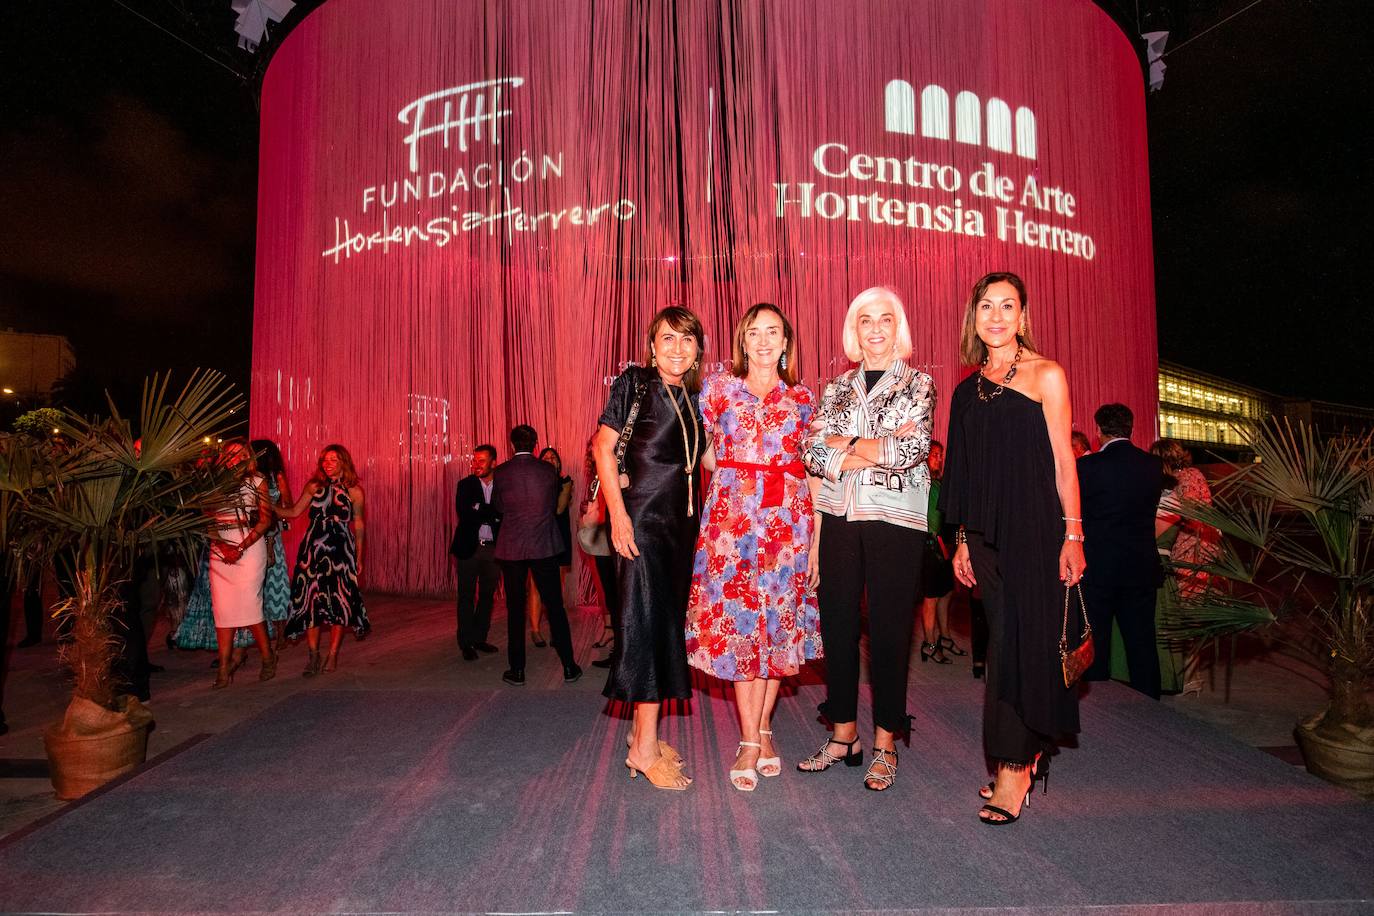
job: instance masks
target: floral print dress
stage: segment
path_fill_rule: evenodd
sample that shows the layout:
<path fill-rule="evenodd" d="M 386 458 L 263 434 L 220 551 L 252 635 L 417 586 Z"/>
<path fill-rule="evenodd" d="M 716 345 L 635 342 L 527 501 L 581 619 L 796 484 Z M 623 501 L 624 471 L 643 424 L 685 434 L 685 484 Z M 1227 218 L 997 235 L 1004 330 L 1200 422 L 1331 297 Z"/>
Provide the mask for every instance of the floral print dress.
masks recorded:
<path fill-rule="evenodd" d="M 688 664 L 729 682 L 794 675 L 805 661 L 822 656 L 817 604 L 808 590 L 807 570 L 813 530 L 813 508 L 800 455 L 815 404 L 808 388 L 781 382 L 761 400 L 750 391 L 745 380 L 723 372 L 708 379 L 699 398 L 702 418 L 713 439 L 717 468 L 709 484 L 696 551 L 686 630 Z"/>

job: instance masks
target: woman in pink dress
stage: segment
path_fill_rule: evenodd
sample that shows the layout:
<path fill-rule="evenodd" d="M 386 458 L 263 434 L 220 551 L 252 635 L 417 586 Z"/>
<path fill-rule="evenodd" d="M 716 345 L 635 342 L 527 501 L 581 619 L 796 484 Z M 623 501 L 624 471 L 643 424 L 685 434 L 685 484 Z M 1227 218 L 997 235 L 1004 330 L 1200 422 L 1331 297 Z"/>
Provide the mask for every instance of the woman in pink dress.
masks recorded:
<path fill-rule="evenodd" d="M 701 418 L 714 444 L 706 467 L 713 469 L 696 550 L 686 632 L 689 665 L 734 684 L 741 738 L 730 776 L 736 789 L 753 792 L 761 777 L 779 776 L 782 764 L 772 741 L 771 718 L 782 678 L 796 674 L 804 661 L 821 657 L 818 613 L 812 589 L 815 566 L 809 549 L 815 523 L 808 480 L 800 455 L 815 403 L 811 391 L 798 383 L 794 335 L 789 322 L 772 304 L 751 306 L 735 327 L 731 370 L 708 378 L 700 397 Z"/>

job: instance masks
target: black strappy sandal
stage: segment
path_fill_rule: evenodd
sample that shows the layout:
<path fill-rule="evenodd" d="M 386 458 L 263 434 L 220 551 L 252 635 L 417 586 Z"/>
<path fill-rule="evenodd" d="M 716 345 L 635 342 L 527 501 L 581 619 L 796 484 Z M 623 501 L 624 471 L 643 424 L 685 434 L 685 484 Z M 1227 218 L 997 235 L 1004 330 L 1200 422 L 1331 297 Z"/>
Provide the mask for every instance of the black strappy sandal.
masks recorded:
<path fill-rule="evenodd" d="M 938 637 L 937 643 L 939 648 L 955 656 L 966 656 L 968 652 L 958 646 L 952 638 L 945 635 Z"/>
<path fill-rule="evenodd" d="M 801 772 L 813 773 L 822 772 L 841 762 L 850 767 L 856 767 L 861 765 L 863 761 L 862 749 L 854 749 L 859 742 L 858 737 L 848 742 L 839 741 L 829 737 L 818 751 L 796 765 L 797 770 Z M 831 754 L 827 748 L 832 744 L 846 748 L 846 753 L 841 756 Z"/>

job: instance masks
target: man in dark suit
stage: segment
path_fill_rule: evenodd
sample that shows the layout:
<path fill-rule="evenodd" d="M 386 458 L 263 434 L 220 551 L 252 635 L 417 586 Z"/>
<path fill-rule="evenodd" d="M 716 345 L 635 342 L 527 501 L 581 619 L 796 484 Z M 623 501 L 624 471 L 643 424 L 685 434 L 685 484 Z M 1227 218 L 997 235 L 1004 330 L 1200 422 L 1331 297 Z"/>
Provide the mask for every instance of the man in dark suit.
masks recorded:
<path fill-rule="evenodd" d="M 500 575 L 494 547 L 501 520 L 499 514 L 491 504 L 497 453 L 492 445 L 482 444 L 474 450 L 470 475 L 457 482 L 455 505 L 458 521 L 449 552 L 456 558 L 458 587 L 456 637 L 463 659 L 471 661 L 478 659 L 478 651 L 495 654 L 497 647 L 488 641 L 493 599 Z"/>
<path fill-rule="evenodd" d="M 507 612 L 509 670 L 502 674 L 506 684 L 524 685 L 525 651 L 524 632 L 527 576 L 532 577 L 550 625 L 551 641 L 563 664 L 565 682 L 577 681 L 583 671 L 574 661 L 570 630 L 561 592 L 557 558 L 564 548 L 556 517 L 559 482 L 558 472 L 548 463 L 540 460 L 533 455 L 538 436 L 532 427 L 522 424 L 511 430 L 510 439 L 516 455 L 495 469 L 493 503 L 503 519 L 494 554 L 503 571 Z"/>
<path fill-rule="evenodd" d="M 1084 679 L 1105 681 L 1110 675 L 1110 655 L 1113 618 L 1120 628 L 1128 661 L 1131 687 L 1153 698 L 1160 698 L 1160 677 L 1155 621 L 1156 590 L 1163 584 L 1163 571 L 1156 548 L 1154 522 L 1164 478 L 1162 460 L 1132 445 L 1133 414 L 1122 404 L 1106 404 L 1093 415 L 1101 437 L 1098 451 L 1079 458 L 1077 464 L 1082 509 L 1087 571 L 1082 588 L 1094 636 L 1095 660 Z"/>

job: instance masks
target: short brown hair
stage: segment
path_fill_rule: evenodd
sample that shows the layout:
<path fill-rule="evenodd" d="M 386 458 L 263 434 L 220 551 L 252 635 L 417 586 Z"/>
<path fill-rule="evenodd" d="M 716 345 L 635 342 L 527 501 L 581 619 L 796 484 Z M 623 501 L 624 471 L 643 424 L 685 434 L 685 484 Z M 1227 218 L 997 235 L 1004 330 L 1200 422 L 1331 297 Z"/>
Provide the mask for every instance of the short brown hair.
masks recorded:
<path fill-rule="evenodd" d="M 961 357 L 965 365 L 980 365 L 987 359 L 988 353 L 986 346 L 977 333 L 976 320 L 977 305 L 985 295 L 988 288 L 995 283 L 1006 282 L 1015 287 L 1022 309 L 1022 316 L 1025 332 L 1017 334 L 1020 344 L 1026 348 L 1038 352 L 1033 337 L 1029 307 L 1024 283 L 1018 275 L 1010 272 L 994 272 L 985 275 L 976 282 L 966 306 L 960 345 Z"/>
<path fill-rule="evenodd" d="M 692 335 L 698 341 L 699 353 L 695 365 L 684 374 L 683 383 L 685 390 L 690 393 L 698 393 L 701 388 L 701 372 L 700 367 L 706 353 L 704 330 L 700 319 L 691 311 L 684 306 L 667 306 L 659 311 L 651 321 L 646 337 L 646 351 L 644 362 L 645 366 L 652 366 L 654 362 L 653 353 L 653 343 L 660 326 L 665 323 L 679 333 Z"/>
<path fill-rule="evenodd" d="M 1151 446 L 1149 452 L 1162 459 L 1166 471 L 1172 474 L 1182 469 L 1192 465 L 1192 454 L 1176 439 L 1158 439 Z"/>
<path fill-rule="evenodd" d="M 731 374 L 744 379 L 748 373 L 747 357 L 744 348 L 745 334 L 762 312 L 770 311 L 777 315 L 782 324 L 785 341 L 785 365 L 780 365 L 778 371 L 780 378 L 789 386 L 797 384 L 798 379 L 795 335 L 791 323 L 775 304 L 768 303 L 757 303 L 749 308 L 736 323 L 733 336 Z"/>

